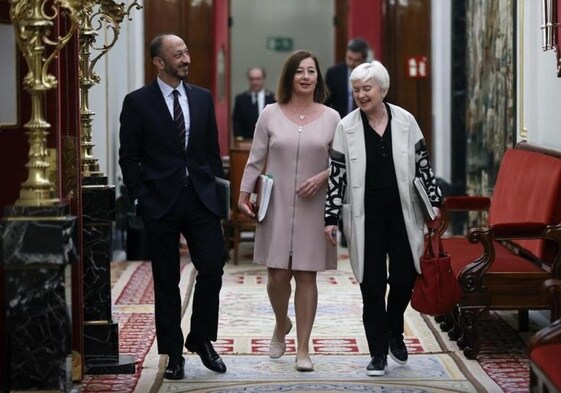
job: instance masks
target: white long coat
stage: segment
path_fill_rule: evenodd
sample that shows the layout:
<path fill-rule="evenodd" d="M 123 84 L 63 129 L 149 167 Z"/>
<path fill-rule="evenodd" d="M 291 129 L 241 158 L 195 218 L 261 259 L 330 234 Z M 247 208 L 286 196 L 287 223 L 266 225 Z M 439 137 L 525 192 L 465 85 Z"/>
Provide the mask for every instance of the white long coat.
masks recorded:
<path fill-rule="evenodd" d="M 365 190 L 366 155 L 363 125 L 359 109 L 356 109 L 340 121 L 336 130 L 333 142 L 333 150 L 345 153 L 347 184 L 342 210 L 342 216 L 344 231 L 349 247 L 349 256 L 354 274 L 358 281 L 362 283 L 364 268 L 365 226 L 364 206 Z M 416 271 L 420 274 L 420 258 L 423 252 L 425 220 L 418 200 L 414 193 L 413 182 L 415 175 L 415 144 L 424 137 L 413 115 L 398 106 L 389 104 L 392 115 L 391 125 L 392 133 L 392 148 L 394 164 L 406 229 Z"/>

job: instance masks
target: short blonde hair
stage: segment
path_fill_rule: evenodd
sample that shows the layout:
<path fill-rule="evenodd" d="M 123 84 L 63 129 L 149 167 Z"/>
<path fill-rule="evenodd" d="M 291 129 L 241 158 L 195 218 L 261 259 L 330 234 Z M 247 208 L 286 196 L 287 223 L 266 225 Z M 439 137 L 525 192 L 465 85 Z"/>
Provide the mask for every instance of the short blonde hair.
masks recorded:
<path fill-rule="evenodd" d="M 386 94 L 388 90 L 390 85 L 390 78 L 387 69 L 383 66 L 381 62 L 374 60 L 375 61 L 363 63 L 358 66 L 354 68 L 350 75 L 349 79 L 349 83 L 351 84 L 356 81 L 365 82 L 369 80 L 373 80 Z"/>

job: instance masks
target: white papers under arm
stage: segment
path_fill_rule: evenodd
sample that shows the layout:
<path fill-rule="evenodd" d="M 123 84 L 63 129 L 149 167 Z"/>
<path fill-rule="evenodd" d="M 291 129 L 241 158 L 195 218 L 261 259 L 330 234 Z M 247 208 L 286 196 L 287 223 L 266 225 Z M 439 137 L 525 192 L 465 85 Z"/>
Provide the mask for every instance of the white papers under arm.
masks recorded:
<path fill-rule="evenodd" d="M 419 198 L 422 209 L 425 216 L 427 220 L 431 221 L 435 219 L 436 215 L 434 211 L 423 182 L 421 178 L 416 177 L 413 182 L 415 190 Z"/>

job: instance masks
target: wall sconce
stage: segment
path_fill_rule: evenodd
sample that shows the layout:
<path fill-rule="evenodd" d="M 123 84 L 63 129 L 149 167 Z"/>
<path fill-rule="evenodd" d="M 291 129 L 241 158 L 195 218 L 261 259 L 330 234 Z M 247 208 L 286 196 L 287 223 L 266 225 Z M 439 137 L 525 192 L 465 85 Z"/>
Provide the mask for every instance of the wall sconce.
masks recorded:
<path fill-rule="evenodd" d="M 550 50 L 555 48 L 557 44 L 557 36 L 555 28 L 559 25 L 557 22 L 557 1 L 551 0 L 542 0 L 542 24 L 540 28 L 542 31 L 542 49 L 545 51 Z"/>
<path fill-rule="evenodd" d="M 560 52 L 558 44 L 559 32 L 561 25 L 559 22 L 560 0 L 542 0 L 542 24 L 540 28 L 542 31 L 542 47 L 543 51 L 552 50 L 556 51 L 557 69 L 557 76 L 561 78 L 561 63 Z"/>

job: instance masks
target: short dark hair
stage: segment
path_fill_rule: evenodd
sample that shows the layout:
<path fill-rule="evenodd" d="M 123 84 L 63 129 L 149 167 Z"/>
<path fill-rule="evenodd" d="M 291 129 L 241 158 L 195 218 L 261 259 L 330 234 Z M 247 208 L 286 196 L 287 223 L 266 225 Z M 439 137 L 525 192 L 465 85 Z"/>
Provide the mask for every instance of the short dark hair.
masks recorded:
<path fill-rule="evenodd" d="M 152 60 L 156 57 L 162 57 L 162 52 L 161 52 L 163 44 L 163 40 L 165 37 L 171 35 L 169 34 L 162 34 L 153 38 L 151 42 L 149 48 L 149 52 Z"/>
<path fill-rule="evenodd" d="M 261 71 L 262 74 L 264 79 L 266 79 L 266 71 L 263 67 L 259 67 L 257 66 L 255 67 L 249 67 L 246 72 L 246 75 L 249 79 L 249 75 L 251 71 L 256 69 Z"/>
<path fill-rule="evenodd" d="M 357 53 L 361 53 L 364 59 L 365 60 L 366 60 L 368 56 L 369 46 L 367 42 L 363 39 L 359 37 L 350 40 L 347 45 L 347 50 Z"/>
<path fill-rule="evenodd" d="M 285 61 L 278 81 L 276 94 L 277 100 L 280 104 L 285 104 L 289 102 L 292 96 L 293 82 L 296 72 L 302 60 L 309 58 L 313 58 L 317 72 L 317 83 L 314 92 L 314 102 L 322 103 L 326 100 L 328 93 L 327 88 L 320 69 L 317 57 L 310 52 L 302 50 L 299 50 L 292 53 Z"/>

